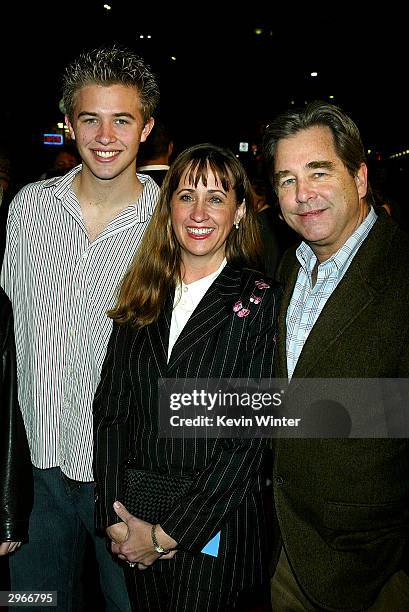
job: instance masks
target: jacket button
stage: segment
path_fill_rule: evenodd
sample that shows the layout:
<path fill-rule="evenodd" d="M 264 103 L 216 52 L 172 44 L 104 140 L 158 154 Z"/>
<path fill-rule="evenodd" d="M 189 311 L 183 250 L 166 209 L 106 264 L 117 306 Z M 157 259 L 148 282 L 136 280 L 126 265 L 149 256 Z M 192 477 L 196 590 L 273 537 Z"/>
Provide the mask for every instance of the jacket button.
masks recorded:
<path fill-rule="evenodd" d="M 281 476 L 276 476 L 275 478 L 275 482 L 277 486 L 280 486 L 284 484 L 284 478 Z"/>

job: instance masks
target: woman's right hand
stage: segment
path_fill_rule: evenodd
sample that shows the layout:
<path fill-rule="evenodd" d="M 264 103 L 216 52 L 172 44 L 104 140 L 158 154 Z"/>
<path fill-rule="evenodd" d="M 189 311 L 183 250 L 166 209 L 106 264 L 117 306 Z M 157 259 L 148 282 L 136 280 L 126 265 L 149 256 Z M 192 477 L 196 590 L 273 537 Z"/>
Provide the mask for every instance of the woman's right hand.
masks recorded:
<path fill-rule="evenodd" d="M 112 541 L 111 548 L 111 552 L 127 563 L 137 565 L 138 569 L 142 570 L 147 568 L 159 559 L 171 559 L 176 553 L 177 542 L 163 531 L 158 524 L 158 535 L 163 546 L 171 550 L 166 554 L 161 554 L 155 551 L 151 536 L 152 524 L 148 523 L 129 513 L 125 507 L 121 503 L 116 501 L 113 508 L 122 522 L 108 527 L 106 531 Z"/>
<path fill-rule="evenodd" d="M 107 527 L 106 532 L 111 541 L 116 543 L 121 544 L 126 541 L 129 535 L 129 530 L 127 524 L 124 522 L 120 522 Z"/>

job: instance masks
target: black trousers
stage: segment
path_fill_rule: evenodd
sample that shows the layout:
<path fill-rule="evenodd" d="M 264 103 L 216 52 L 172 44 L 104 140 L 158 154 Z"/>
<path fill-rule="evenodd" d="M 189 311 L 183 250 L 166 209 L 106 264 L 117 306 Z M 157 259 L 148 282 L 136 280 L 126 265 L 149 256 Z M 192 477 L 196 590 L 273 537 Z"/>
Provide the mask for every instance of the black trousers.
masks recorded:
<path fill-rule="evenodd" d="M 271 612 L 270 597 L 270 586 L 269 582 L 262 585 L 258 585 L 239 592 L 232 590 L 229 584 L 219 584 L 209 579 L 207 583 L 198 573 L 197 563 L 188 559 L 182 564 L 175 564 L 168 560 L 156 561 L 162 565 L 142 570 L 125 566 L 124 569 L 128 592 L 133 612 Z"/>

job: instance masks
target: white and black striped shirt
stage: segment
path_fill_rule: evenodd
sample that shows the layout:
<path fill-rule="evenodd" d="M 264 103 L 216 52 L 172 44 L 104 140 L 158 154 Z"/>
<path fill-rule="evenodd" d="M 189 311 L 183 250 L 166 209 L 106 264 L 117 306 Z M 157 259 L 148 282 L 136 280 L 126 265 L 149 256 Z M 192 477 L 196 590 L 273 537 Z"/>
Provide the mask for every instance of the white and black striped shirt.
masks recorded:
<path fill-rule="evenodd" d="M 114 303 L 118 286 L 133 257 L 151 216 L 159 194 L 158 186 L 150 177 L 137 174 L 145 188 L 138 200 L 120 213 L 93 242 L 89 240 L 78 200 L 70 186 L 80 166 L 63 176 L 30 184 L 21 189 L 11 204 L 7 227 L 7 243 L 0 283 L 12 301 L 15 320 L 19 397 L 28 436 L 33 464 L 40 468 L 60 466 L 65 474 L 75 480 L 92 481 L 92 404 L 113 323 L 105 314 Z"/>

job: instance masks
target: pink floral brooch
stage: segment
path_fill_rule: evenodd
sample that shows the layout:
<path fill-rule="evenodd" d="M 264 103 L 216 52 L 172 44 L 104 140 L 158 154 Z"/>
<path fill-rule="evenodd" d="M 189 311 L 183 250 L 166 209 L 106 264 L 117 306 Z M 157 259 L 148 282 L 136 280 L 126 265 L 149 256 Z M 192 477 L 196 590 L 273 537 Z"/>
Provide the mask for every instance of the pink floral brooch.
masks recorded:
<path fill-rule="evenodd" d="M 270 285 L 261 280 L 257 280 L 259 281 L 255 281 L 255 288 L 250 295 L 249 302 L 257 306 L 262 300 L 264 296 L 264 292 L 257 294 L 255 289 L 264 290 L 270 287 Z M 247 317 L 250 313 L 250 308 L 243 308 L 243 302 L 239 299 L 233 306 L 233 311 L 238 317 L 242 318 Z M 250 304 L 247 305 L 250 306 Z"/>

